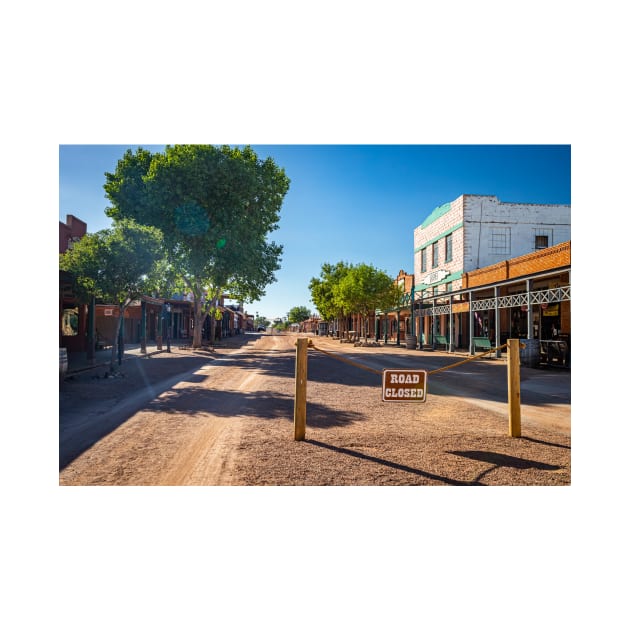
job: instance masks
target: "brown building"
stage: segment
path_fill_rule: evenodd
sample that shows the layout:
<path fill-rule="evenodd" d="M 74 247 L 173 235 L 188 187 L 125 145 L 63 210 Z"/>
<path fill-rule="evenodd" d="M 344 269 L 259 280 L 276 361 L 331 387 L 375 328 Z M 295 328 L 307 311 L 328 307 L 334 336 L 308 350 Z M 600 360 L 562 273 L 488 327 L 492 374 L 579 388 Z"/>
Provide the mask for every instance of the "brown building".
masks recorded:
<path fill-rule="evenodd" d="M 86 351 L 86 343 L 88 312 L 88 305 L 80 302 L 73 289 L 73 278 L 67 273 L 59 270 L 59 348 L 66 348 L 68 352 Z M 87 233 L 87 224 L 73 215 L 67 215 L 65 223 L 59 221 L 59 255 L 65 252 L 71 247 L 73 242 L 80 240 Z"/>
<path fill-rule="evenodd" d="M 414 275 L 400 270 L 395 282 L 404 288 L 404 296 L 398 309 L 386 314 L 377 312 L 367 325 L 368 336 L 387 343 L 405 343 L 408 347 L 458 349 L 475 353 L 475 339 L 485 338 L 494 346 L 505 344 L 508 338 L 518 338 L 545 353 L 545 348 L 556 340 L 564 342 L 570 357 L 571 321 L 571 289 L 570 285 L 571 257 L 571 242 L 567 241 L 550 247 L 463 274 L 461 288 L 445 292 L 414 291 Z M 350 326 L 359 320 L 356 316 L 349 316 Z"/>
<path fill-rule="evenodd" d="M 437 336 L 446 338 L 449 349 L 466 348 L 473 353 L 473 338 L 485 337 L 494 345 L 503 345 L 508 338 L 544 341 L 563 338 L 570 346 L 571 324 L 570 295 L 571 241 L 563 243 L 463 274 L 461 290 L 431 296 L 417 295 L 415 304 L 416 330 L 422 330 L 428 344 L 434 346 Z"/>

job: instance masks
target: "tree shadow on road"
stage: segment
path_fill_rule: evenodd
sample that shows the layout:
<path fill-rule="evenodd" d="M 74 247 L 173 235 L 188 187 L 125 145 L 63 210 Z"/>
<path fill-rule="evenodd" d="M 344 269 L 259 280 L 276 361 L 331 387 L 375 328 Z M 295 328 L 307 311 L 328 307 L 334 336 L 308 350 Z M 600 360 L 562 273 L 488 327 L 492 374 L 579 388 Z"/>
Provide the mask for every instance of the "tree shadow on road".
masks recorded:
<path fill-rule="evenodd" d="M 206 414 L 222 417 L 251 417 L 258 420 L 278 420 L 292 423 L 294 396 L 267 390 L 248 392 L 236 390 L 217 390 L 194 387 L 187 387 L 181 389 L 171 388 L 165 391 L 160 397 L 139 406 L 116 412 L 100 415 L 92 419 L 88 425 L 83 424 L 78 432 L 65 438 L 60 434 L 59 469 L 62 470 L 80 455 L 106 436 L 121 426 L 138 412 L 161 413 L 167 415 L 177 415 L 180 421 L 182 416 L 197 419 Z M 307 406 L 308 423 L 309 427 L 328 428 L 350 425 L 367 419 L 366 415 L 358 412 L 335 409 L 323 404 L 308 401 Z"/>

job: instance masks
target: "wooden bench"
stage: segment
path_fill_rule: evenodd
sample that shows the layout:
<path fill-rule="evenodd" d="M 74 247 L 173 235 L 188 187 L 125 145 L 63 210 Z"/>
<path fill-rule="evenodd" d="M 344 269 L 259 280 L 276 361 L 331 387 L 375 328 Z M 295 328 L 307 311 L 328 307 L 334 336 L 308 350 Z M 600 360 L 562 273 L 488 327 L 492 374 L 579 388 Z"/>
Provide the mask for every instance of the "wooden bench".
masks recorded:
<path fill-rule="evenodd" d="M 487 337 L 472 337 L 472 354 L 474 355 L 478 349 L 482 351 L 487 351 L 492 349 L 493 347 L 490 341 Z"/>
<path fill-rule="evenodd" d="M 445 350 L 448 350 L 449 345 L 448 341 L 444 335 L 435 335 L 434 337 L 436 345 L 443 345 Z"/>

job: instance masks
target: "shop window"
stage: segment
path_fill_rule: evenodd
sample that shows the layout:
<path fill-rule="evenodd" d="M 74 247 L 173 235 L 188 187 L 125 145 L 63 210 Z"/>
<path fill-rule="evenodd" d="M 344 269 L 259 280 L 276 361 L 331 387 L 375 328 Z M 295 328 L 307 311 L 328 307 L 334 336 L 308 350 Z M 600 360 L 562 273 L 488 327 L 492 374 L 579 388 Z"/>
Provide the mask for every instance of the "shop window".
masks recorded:
<path fill-rule="evenodd" d="M 78 308 L 74 308 L 72 309 L 64 309 L 62 317 L 62 336 L 77 336 L 79 331 L 78 326 Z"/>

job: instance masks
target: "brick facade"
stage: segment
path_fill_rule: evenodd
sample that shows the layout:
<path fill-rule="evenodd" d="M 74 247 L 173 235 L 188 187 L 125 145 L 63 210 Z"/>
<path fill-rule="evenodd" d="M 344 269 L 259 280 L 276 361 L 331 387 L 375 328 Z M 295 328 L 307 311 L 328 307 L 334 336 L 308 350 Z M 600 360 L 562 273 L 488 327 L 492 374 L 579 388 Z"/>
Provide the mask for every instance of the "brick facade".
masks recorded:
<path fill-rule="evenodd" d="M 465 273 L 462 280 L 462 288 L 471 288 L 496 283 L 559 268 L 570 266 L 571 262 L 571 241 L 564 243 L 509 260 L 481 269 Z"/>

